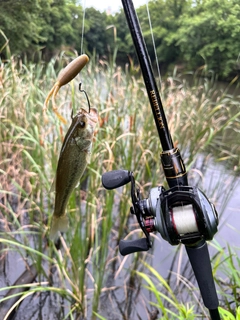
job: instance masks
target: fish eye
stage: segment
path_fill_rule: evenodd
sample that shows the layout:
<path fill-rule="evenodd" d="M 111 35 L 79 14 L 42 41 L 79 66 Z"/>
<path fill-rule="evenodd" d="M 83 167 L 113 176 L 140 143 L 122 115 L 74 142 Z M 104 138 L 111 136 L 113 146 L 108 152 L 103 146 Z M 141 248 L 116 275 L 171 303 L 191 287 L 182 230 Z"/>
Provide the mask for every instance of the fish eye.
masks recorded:
<path fill-rule="evenodd" d="M 84 128 L 86 123 L 84 121 L 80 121 L 79 124 L 81 128 Z"/>

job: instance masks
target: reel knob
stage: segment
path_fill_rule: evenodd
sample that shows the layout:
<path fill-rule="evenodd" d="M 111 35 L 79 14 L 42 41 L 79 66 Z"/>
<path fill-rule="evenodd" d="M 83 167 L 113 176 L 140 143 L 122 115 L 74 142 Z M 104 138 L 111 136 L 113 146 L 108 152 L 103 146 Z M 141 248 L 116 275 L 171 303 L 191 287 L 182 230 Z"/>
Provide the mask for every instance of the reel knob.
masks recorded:
<path fill-rule="evenodd" d="M 131 240 L 120 240 L 119 245 L 119 250 L 121 254 L 122 255 L 124 256 L 135 252 L 148 251 L 150 247 L 149 246 L 149 242 L 148 244 L 147 238 L 139 238 L 141 239 Z"/>
<path fill-rule="evenodd" d="M 130 182 L 131 180 L 131 174 L 129 171 L 125 170 L 112 170 L 114 171 L 107 172 L 102 175 L 102 184 L 105 189 L 110 190 L 120 187 Z"/>

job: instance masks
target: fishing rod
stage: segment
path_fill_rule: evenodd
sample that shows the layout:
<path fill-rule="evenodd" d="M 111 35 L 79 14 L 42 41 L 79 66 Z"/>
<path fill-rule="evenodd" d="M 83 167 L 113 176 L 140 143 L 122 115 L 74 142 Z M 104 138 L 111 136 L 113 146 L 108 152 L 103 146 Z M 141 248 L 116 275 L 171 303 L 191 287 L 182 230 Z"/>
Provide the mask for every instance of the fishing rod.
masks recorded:
<path fill-rule="evenodd" d="M 125 255 L 136 252 L 149 250 L 152 246 L 150 237 L 150 233 L 156 231 L 160 233 L 162 237 L 172 245 L 184 244 L 202 296 L 205 307 L 209 309 L 210 316 L 212 320 L 220 320 L 218 308 L 219 303 L 212 273 L 212 269 L 206 240 L 211 240 L 217 231 L 218 221 L 218 216 L 214 206 L 202 191 L 196 187 L 188 185 L 187 173 L 179 149 L 174 147 L 157 86 L 151 65 L 148 53 L 134 6 L 132 0 L 122 0 L 123 8 L 138 58 L 159 137 L 162 148 L 160 158 L 169 189 L 165 190 L 164 186 L 159 186 L 151 189 L 148 198 L 144 199 L 141 198 L 140 191 L 135 189 L 135 181 L 133 173 L 127 170 L 116 170 L 104 173 L 102 176 L 102 184 L 106 189 L 111 190 L 122 186 L 131 182 L 131 196 L 133 205 L 129 211 L 135 215 L 140 226 L 145 236 L 144 238 L 133 240 L 120 240 L 119 245 L 120 254 Z"/>

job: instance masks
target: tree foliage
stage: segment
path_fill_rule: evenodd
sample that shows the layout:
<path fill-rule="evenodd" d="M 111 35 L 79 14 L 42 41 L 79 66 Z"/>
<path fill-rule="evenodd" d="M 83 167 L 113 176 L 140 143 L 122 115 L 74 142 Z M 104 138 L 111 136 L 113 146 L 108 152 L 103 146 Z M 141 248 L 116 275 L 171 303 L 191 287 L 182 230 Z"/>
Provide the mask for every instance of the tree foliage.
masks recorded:
<path fill-rule="evenodd" d="M 146 5 L 137 9 L 138 16 L 151 59 L 156 59 L 152 40 L 153 35 L 158 61 L 167 66 L 180 63 L 193 70 L 203 65 L 225 78 L 240 72 L 240 45 L 238 40 L 240 33 L 240 4 L 238 0 L 149 0 L 148 4 L 149 16 Z M 45 58 L 51 57 L 55 52 L 69 47 L 79 52 L 83 51 L 90 54 L 94 51 L 101 56 L 106 56 L 118 48 L 118 59 L 127 62 L 127 56 L 133 57 L 135 52 L 131 37 L 123 10 L 111 16 L 105 12 L 100 12 L 93 8 L 88 8 L 84 11 L 80 1 L 76 0 L 0 0 L 0 29 L 9 40 L 10 47 L 13 54 L 31 54 L 35 51 L 42 50 Z M 0 35 L 0 51 L 7 39 Z M 84 30 L 84 39 L 81 38 Z M 81 47 L 83 39 L 83 49 Z"/>
<path fill-rule="evenodd" d="M 86 31 L 85 38 L 87 43 L 87 47 L 90 52 L 92 52 L 95 50 L 99 53 L 97 54 L 104 55 L 108 50 L 108 45 L 111 40 L 111 37 L 109 36 L 109 32 L 107 32 L 108 22 L 108 17 L 106 13 L 101 13 L 97 10 L 93 8 L 87 8 L 86 11 L 86 21 L 89 27 L 87 33 Z"/>
<path fill-rule="evenodd" d="M 38 14 L 39 5 L 37 0 L 2 0 L 0 3 L 0 28 L 5 34 L 11 43 L 11 47 L 14 53 L 18 53 L 30 50 L 38 44 L 43 39 L 41 36 L 41 27 L 38 23 L 36 18 Z M 0 48 L 4 45 L 5 39 L 1 37 L 0 42 Z"/>
<path fill-rule="evenodd" d="M 240 66 L 238 60 L 240 52 L 240 45 L 239 41 L 240 31 L 240 4 L 238 0 L 207 0 L 203 1 L 198 1 L 198 5 L 189 7 L 187 11 L 180 17 L 180 28 L 175 36 L 176 44 L 180 49 L 182 54 L 183 60 L 190 61 L 192 66 L 200 65 L 203 64 L 221 75 L 226 77 L 232 72 L 236 71 Z"/>
<path fill-rule="evenodd" d="M 176 42 L 174 37 L 178 30 L 180 26 L 180 16 L 184 13 L 186 9 L 189 4 L 189 1 L 183 0 L 159 0 L 157 1 L 150 1 L 148 6 L 149 10 L 149 14 L 151 19 L 152 31 L 157 52 L 158 60 L 167 64 L 178 61 L 179 55 L 180 54 L 179 50 L 176 46 Z M 139 18 L 142 23 L 142 26 L 148 47 L 150 48 L 153 46 L 152 41 L 150 26 L 146 6 L 142 6 L 139 11 Z M 154 51 L 150 51 L 152 56 Z"/>

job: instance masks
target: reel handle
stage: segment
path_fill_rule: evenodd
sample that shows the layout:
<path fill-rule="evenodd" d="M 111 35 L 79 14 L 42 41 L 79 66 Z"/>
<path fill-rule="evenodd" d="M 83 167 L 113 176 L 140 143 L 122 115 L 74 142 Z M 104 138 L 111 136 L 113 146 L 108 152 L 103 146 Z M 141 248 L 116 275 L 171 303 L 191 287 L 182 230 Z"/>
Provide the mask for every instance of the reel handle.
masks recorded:
<path fill-rule="evenodd" d="M 105 189 L 110 190 L 120 187 L 130 182 L 131 180 L 131 173 L 127 170 L 115 170 L 104 173 L 102 176 L 102 184 Z"/>
<path fill-rule="evenodd" d="M 124 256 L 132 253 L 144 251 L 148 251 L 150 247 L 149 246 L 149 242 L 148 244 L 147 238 L 139 238 L 141 239 L 131 240 L 120 240 L 119 245 L 119 250 L 121 254 L 122 255 Z"/>

